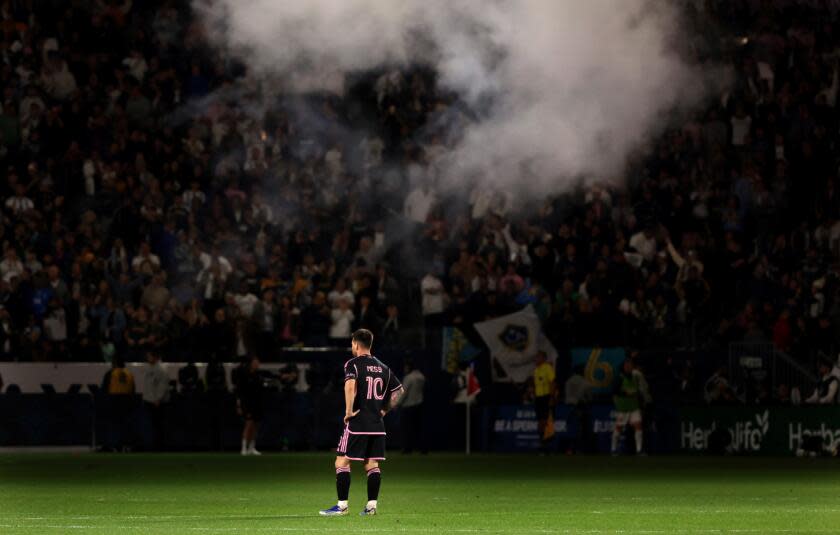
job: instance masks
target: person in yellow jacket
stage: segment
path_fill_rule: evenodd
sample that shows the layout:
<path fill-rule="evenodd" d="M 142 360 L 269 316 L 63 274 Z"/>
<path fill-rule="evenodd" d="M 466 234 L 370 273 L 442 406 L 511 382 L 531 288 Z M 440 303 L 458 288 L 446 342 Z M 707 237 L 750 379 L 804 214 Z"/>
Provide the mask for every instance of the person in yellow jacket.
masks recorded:
<path fill-rule="evenodd" d="M 104 449 L 115 451 L 127 451 L 132 447 L 134 440 L 133 423 L 131 419 L 135 409 L 137 400 L 135 396 L 136 387 L 133 375 L 126 367 L 122 357 L 116 356 L 112 363 L 112 368 L 104 375 L 101 389 L 105 395 L 96 400 L 104 404 L 107 424 L 107 431 L 102 445 Z"/>
<path fill-rule="evenodd" d="M 554 366 L 547 361 L 547 354 L 543 351 L 538 351 L 536 355 L 536 365 L 533 376 L 536 415 L 538 422 L 538 430 L 543 451 L 547 450 L 549 441 L 554 435 L 554 431 L 552 410 L 556 402 L 556 387 Z"/>

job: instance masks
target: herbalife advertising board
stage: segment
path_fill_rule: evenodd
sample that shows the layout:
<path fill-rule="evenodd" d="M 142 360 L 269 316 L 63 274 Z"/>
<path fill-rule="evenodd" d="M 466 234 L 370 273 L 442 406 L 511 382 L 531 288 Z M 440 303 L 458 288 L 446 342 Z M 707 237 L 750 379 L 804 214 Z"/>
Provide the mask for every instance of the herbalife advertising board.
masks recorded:
<path fill-rule="evenodd" d="M 757 408 L 735 407 L 700 407 L 681 409 L 679 445 L 682 451 L 703 452 L 709 450 L 710 438 L 715 430 L 724 430 L 728 435 L 729 448 L 736 453 L 748 454 L 793 455 L 802 445 L 803 440 L 812 436 L 820 437 L 825 448 L 834 450 L 840 443 L 840 407 L 771 407 Z"/>

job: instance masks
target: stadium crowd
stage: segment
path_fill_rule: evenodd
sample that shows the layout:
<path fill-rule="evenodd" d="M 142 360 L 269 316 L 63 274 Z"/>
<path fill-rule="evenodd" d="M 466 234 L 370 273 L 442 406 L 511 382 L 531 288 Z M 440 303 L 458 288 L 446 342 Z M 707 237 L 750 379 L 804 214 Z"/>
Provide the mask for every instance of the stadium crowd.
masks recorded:
<path fill-rule="evenodd" d="M 819 352 L 834 358 L 840 349 L 840 210 L 837 94 L 840 50 L 836 11 L 799 2 L 708 1 L 694 19 L 699 29 L 689 52 L 694 60 L 722 66 L 733 81 L 724 93 L 711 95 L 699 113 L 672 121 L 648 151 L 633 159 L 625 177 L 587 177 L 582 187 L 526 202 L 513 192 L 478 188 L 467 196 L 438 189 L 433 163 L 472 115 L 421 66 L 359 74 L 339 93 L 302 94 L 250 80 L 242 66 L 206 44 L 206 27 L 191 14 L 188 2 L 118 0 L 79 2 L 6 0 L 0 4 L 2 111 L 0 115 L 0 166 L 3 170 L 0 278 L 0 358 L 8 360 L 98 360 L 115 356 L 142 361 L 148 348 L 161 352 L 166 360 L 230 360 L 256 353 L 263 361 L 280 360 L 279 346 L 344 344 L 352 329 L 364 327 L 375 331 L 379 346 L 440 345 L 440 327 L 459 324 L 472 337 L 471 324 L 533 304 L 557 348 L 599 345 L 725 349 L 733 341 L 768 342 L 810 366 Z"/>

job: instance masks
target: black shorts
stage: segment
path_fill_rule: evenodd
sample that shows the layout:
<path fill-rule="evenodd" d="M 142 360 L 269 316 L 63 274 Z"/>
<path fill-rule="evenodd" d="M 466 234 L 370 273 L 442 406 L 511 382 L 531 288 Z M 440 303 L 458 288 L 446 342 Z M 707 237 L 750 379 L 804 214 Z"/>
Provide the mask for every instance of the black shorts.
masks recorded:
<path fill-rule="evenodd" d="M 263 418 L 264 411 L 260 403 L 242 403 L 241 406 L 242 415 L 243 419 L 247 420 L 251 420 L 256 422 L 260 422 Z"/>
<path fill-rule="evenodd" d="M 538 421 L 544 421 L 549 419 L 550 413 L 550 396 L 541 396 L 535 398 L 535 408 L 536 416 Z"/>
<path fill-rule="evenodd" d="M 344 456 L 350 460 L 385 460 L 385 434 L 363 434 L 351 433 L 346 426 L 340 438 L 336 451 L 338 456 Z"/>

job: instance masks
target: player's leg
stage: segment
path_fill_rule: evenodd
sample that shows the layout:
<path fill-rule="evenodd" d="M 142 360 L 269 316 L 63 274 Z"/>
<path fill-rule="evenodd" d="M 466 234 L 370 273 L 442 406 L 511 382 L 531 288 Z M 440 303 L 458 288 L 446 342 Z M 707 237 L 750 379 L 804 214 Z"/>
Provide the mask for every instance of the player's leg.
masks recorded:
<path fill-rule="evenodd" d="M 336 457 L 335 464 L 337 501 L 336 505 L 328 509 L 319 511 L 322 516 L 339 516 L 346 515 L 348 511 L 349 492 L 351 480 L 351 475 L 350 460 L 345 456 L 340 454 Z"/>
<path fill-rule="evenodd" d="M 248 455 L 262 455 L 255 447 L 258 430 L 263 414 L 263 410 L 261 404 L 258 402 L 252 402 L 246 409 L 246 414 L 250 422 L 247 446 Z"/>
<path fill-rule="evenodd" d="M 378 495 L 380 490 L 381 482 L 381 474 L 378 462 L 385 459 L 385 435 L 371 435 L 367 437 L 364 458 L 367 477 L 368 501 L 366 506 L 360 515 L 373 515 L 377 514 Z"/>
<path fill-rule="evenodd" d="M 245 418 L 242 436 L 241 455 L 249 455 L 249 445 L 251 434 L 251 429 L 253 425 L 253 420 L 246 416 Z"/>
<path fill-rule="evenodd" d="M 368 501 L 362 515 L 375 515 L 378 501 L 378 496 L 381 484 L 381 473 L 378 462 L 377 460 L 367 459 L 365 462 L 365 468 L 367 476 L 367 485 Z"/>
<path fill-rule="evenodd" d="M 337 505 L 344 510 L 348 507 L 349 492 L 351 481 L 351 464 L 349 459 L 345 456 L 337 456 L 335 462 L 337 497 L 338 501 Z"/>
<path fill-rule="evenodd" d="M 634 429 L 634 436 L 637 454 L 641 454 L 643 451 L 643 423 L 640 409 L 631 413 L 630 418 L 630 422 Z"/>
<path fill-rule="evenodd" d="M 249 442 L 249 455 L 261 455 L 261 452 L 257 451 L 255 446 L 256 442 L 256 438 L 258 431 L 260 421 L 260 417 L 255 417 L 252 421 L 251 432 Z"/>
<path fill-rule="evenodd" d="M 337 455 L 335 461 L 337 504 L 331 508 L 319 511 L 322 516 L 337 516 L 346 515 L 348 511 L 349 492 L 351 480 L 351 475 L 350 460 L 347 455 L 350 437 L 349 431 L 346 427 L 340 438 L 336 451 Z"/>
<path fill-rule="evenodd" d="M 618 449 L 619 443 L 625 427 L 628 421 L 628 414 L 624 412 L 618 412 L 616 415 L 616 420 L 614 429 L 612 437 L 611 450 L 612 454 L 618 454 Z"/>

